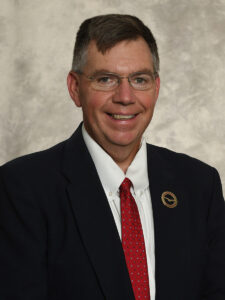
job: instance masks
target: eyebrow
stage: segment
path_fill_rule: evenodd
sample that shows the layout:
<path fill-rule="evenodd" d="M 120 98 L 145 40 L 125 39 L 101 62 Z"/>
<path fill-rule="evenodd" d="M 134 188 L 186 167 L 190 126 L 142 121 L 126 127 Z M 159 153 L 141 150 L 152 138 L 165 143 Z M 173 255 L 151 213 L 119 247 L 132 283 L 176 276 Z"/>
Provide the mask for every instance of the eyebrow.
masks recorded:
<path fill-rule="evenodd" d="M 106 69 L 96 69 L 90 76 L 92 77 L 97 75 L 106 73 L 107 74 L 112 74 L 121 76 L 123 76 L 119 74 Z M 127 75 L 134 74 L 141 74 L 143 73 L 152 75 L 153 73 L 154 75 L 154 71 L 151 70 L 147 68 L 143 68 L 145 69 L 142 69 L 132 72 L 129 74 Z"/>

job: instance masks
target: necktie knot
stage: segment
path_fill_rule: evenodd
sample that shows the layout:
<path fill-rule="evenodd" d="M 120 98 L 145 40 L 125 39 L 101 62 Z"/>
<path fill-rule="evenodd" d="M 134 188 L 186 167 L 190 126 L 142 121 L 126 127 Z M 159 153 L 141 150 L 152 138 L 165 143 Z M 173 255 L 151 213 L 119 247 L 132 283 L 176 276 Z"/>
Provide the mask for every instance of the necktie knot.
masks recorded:
<path fill-rule="evenodd" d="M 123 181 L 121 185 L 120 186 L 120 191 L 122 192 L 123 191 L 127 191 L 125 192 L 130 191 L 130 186 L 131 188 L 132 183 L 129 179 L 129 178 L 126 177 Z"/>

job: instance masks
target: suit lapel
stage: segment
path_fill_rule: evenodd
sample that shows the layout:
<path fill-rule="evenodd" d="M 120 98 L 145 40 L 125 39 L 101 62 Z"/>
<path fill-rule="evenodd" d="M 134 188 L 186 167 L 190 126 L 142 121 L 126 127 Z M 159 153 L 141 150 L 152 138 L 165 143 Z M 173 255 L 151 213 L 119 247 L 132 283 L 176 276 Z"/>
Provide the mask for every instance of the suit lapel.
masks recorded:
<path fill-rule="evenodd" d="M 184 189 L 183 184 L 179 179 L 179 174 L 175 174 L 174 167 L 170 167 L 168 158 L 166 161 L 160 154 L 159 150 L 153 146 L 148 146 L 148 161 L 150 189 L 153 210 L 155 237 L 156 278 L 156 300 L 173 299 L 183 299 L 184 295 L 185 274 L 186 274 L 189 255 L 188 216 L 188 205 L 187 196 L 188 192 Z M 170 208 L 163 204 L 161 197 L 162 193 L 166 191 L 172 192 L 177 197 L 178 203 L 176 207 Z"/>
<path fill-rule="evenodd" d="M 114 220 L 113 216 L 103 189 L 93 162 L 84 143 L 81 132 L 81 128 L 79 128 L 67 143 L 65 153 L 63 169 L 65 174 L 69 181 L 68 188 L 68 193 L 76 222 L 79 228 L 82 241 L 86 249 L 101 286 L 106 299 L 134 299 L 131 285 L 128 273 L 121 243 Z"/>

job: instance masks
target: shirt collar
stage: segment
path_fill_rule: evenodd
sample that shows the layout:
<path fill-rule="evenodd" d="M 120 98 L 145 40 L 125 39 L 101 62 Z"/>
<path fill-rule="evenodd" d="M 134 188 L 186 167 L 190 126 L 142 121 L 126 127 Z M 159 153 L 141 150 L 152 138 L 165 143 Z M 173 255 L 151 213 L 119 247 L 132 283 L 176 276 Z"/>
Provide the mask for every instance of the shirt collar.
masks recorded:
<path fill-rule="evenodd" d="M 119 188 L 125 177 L 127 177 L 131 180 L 133 184 L 134 192 L 137 193 L 141 190 L 143 190 L 149 186 L 147 166 L 147 151 L 146 142 L 144 138 L 142 140 L 141 145 L 136 155 L 125 174 L 109 155 L 93 140 L 87 132 L 83 124 L 82 128 L 82 132 L 85 143 L 91 156 L 93 160 L 99 176 L 101 182 L 105 191 L 111 192 L 113 194 L 118 192 Z"/>

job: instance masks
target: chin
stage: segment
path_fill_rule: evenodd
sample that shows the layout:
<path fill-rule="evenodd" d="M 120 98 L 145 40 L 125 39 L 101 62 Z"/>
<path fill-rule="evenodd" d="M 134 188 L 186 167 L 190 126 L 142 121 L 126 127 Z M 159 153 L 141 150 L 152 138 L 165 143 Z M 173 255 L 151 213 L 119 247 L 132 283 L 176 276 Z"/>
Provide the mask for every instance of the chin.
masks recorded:
<path fill-rule="evenodd" d="M 122 137 L 120 138 L 108 139 L 108 140 L 111 145 L 124 147 L 133 145 L 134 148 L 138 143 L 139 145 L 141 138 L 134 138 L 126 137 Z"/>

